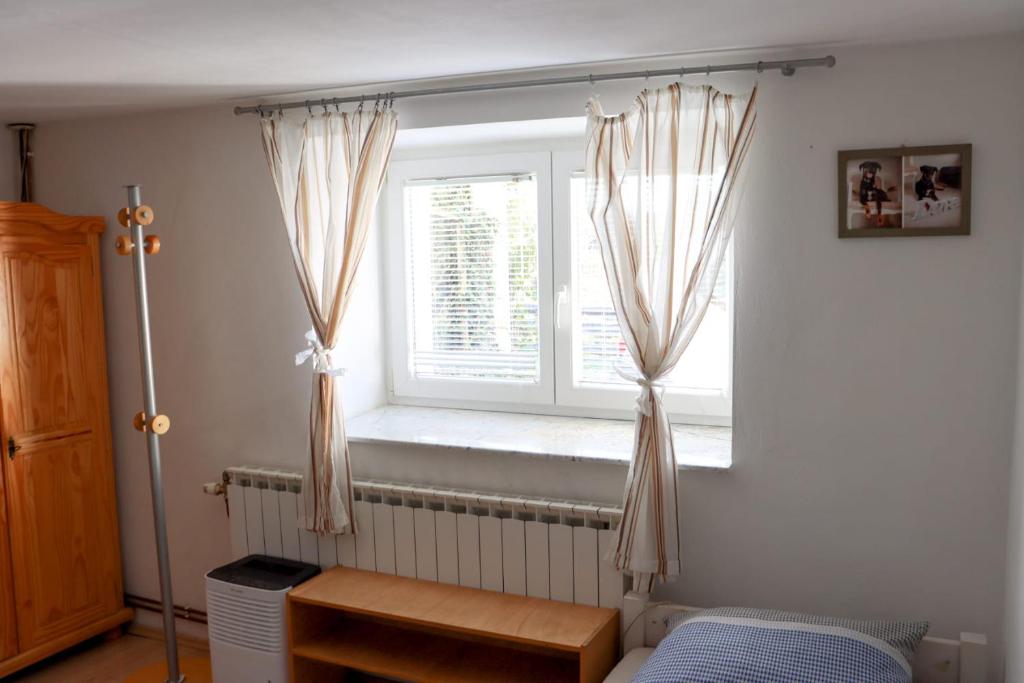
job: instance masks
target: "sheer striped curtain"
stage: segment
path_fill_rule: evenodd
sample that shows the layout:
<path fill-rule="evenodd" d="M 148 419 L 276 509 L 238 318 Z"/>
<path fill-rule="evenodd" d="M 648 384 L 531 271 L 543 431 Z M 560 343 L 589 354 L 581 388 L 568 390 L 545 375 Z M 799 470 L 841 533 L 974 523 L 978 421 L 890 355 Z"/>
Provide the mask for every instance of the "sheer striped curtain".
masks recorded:
<path fill-rule="evenodd" d="M 664 89 L 642 92 L 631 111 L 607 117 L 596 100 L 589 102 L 586 141 L 586 187 L 588 207 L 599 241 L 603 263 L 619 325 L 635 367 L 619 371 L 639 385 L 633 455 L 626 482 L 622 518 L 612 559 L 617 568 L 633 573 L 635 589 L 650 591 L 654 577 L 665 578 L 680 574 L 680 543 L 676 463 L 670 422 L 661 401 L 661 382 L 679 361 L 705 314 L 732 230 L 739 192 L 737 186 L 754 132 L 756 91 L 744 96 L 727 95 L 709 86 L 691 87 L 674 84 Z"/>
<path fill-rule="evenodd" d="M 303 488 L 306 507 L 300 525 L 319 534 L 355 533 L 349 454 L 340 395 L 340 378 L 344 373 L 334 354 L 353 288 L 353 283 L 368 240 L 371 221 L 390 158 L 397 127 L 397 115 L 387 107 L 382 111 L 312 115 L 302 120 L 280 116 L 261 119 L 262 141 L 276 187 L 295 268 L 313 328 L 306 334 L 308 349 L 296 355 L 296 364 L 312 361 L 314 371 L 309 428 L 309 449 Z"/>

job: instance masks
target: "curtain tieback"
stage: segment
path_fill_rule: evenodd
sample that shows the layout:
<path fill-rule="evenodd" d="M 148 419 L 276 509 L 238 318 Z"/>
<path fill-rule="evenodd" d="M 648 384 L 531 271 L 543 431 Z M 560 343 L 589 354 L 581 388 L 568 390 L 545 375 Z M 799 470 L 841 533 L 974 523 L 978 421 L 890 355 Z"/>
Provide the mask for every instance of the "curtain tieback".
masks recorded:
<path fill-rule="evenodd" d="M 295 365 L 299 366 L 312 359 L 314 372 L 337 377 L 345 375 L 345 368 L 335 367 L 333 357 L 334 349 L 324 347 L 314 329 L 310 329 L 305 336 L 308 348 L 295 354 Z"/>
<path fill-rule="evenodd" d="M 659 390 L 664 391 L 664 384 L 660 382 L 660 378 L 652 378 L 635 371 L 625 371 L 619 368 L 615 368 L 618 375 L 627 380 L 634 382 L 641 386 L 641 394 L 637 397 L 635 409 L 638 413 L 642 414 L 648 417 L 652 415 L 654 402 L 654 394 L 655 390 Z"/>

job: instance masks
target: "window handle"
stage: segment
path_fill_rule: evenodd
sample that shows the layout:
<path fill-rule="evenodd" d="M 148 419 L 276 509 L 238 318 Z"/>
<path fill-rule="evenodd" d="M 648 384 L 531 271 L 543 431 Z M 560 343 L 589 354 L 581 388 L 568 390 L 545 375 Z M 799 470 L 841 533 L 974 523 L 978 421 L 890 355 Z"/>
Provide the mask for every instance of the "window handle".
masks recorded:
<path fill-rule="evenodd" d="M 556 294 L 555 301 L 555 323 L 556 329 L 562 329 L 562 311 L 564 306 L 568 303 L 569 293 L 569 286 L 564 284 Z"/>

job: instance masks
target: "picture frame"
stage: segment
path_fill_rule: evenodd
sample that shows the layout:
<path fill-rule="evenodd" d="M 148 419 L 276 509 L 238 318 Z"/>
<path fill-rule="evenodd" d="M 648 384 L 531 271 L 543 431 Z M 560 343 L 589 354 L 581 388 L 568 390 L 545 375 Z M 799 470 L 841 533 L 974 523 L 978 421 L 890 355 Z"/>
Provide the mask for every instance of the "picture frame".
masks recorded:
<path fill-rule="evenodd" d="M 970 235 L 972 144 L 949 145 L 901 147 L 839 151 L 837 157 L 838 213 L 838 238 L 845 238 Z"/>

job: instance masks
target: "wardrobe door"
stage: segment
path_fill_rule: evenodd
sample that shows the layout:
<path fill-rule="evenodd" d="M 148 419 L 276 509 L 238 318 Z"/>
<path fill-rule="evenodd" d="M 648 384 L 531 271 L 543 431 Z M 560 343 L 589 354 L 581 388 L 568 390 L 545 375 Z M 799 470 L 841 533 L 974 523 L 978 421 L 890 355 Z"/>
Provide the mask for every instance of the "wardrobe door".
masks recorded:
<path fill-rule="evenodd" d="M 120 605 L 119 545 L 107 409 L 101 306 L 98 293 L 95 241 L 81 234 L 55 237 L 0 237 L 0 394 L 2 398 L 2 443 L 19 648 L 24 651 L 115 612 Z"/>
<path fill-rule="evenodd" d="M 11 572 L 8 522 L 4 489 L 4 480 L 2 468 L 0 468 L 0 661 L 15 655 L 18 651 L 16 611 L 14 597 L 13 581 Z"/>

